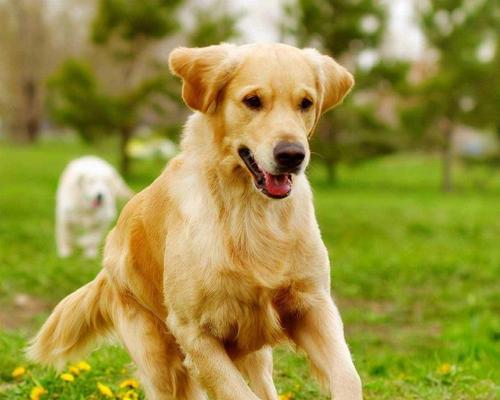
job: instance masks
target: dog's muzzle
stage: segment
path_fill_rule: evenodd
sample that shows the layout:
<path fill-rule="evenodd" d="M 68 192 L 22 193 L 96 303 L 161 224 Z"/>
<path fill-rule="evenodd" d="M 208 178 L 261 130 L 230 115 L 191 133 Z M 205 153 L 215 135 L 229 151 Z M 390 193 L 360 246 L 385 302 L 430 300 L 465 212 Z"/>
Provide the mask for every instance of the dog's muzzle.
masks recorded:
<path fill-rule="evenodd" d="M 286 197 L 291 193 L 292 185 L 292 177 L 291 173 L 281 173 L 275 174 L 271 174 L 260 167 L 256 161 L 251 151 L 247 147 L 243 147 L 238 150 L 239 155 L 254 178 L 254 184 L 257 189 L 268 197 L 275 199 L 282 199 Z M 293 168 L 296 169 L 297 165 Z"/>

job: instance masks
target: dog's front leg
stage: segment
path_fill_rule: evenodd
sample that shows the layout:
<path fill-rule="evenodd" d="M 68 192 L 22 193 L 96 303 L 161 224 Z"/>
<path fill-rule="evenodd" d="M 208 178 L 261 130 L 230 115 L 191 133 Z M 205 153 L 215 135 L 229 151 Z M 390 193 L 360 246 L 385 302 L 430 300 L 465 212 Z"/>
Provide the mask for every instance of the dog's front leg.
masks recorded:
<path fill-rule="evenodd" d="M 273 358 L 272 347 L 266 347 L 235 360 L 235 364 L 238 366 L 239 370 L 243 372 L 249 380 L 251 389 L 263 400 L 278 400 L 278 395 L 273 380 Z"/>
<path fill-rule="evenodd" d="M 315 305 L 300 318 L 291 333 L 293 341 L 306 352 L 320 379 L 329 387 L 332 397 L 336 400 L 362 400 L 362 390 L 360 378 L 355 368 L 346 342 L 344 337 L 342 320 L 336 306 L 328 293 L 325 292 L 322 296 L 320 303 Z"/>
<path fill-rule="evenodd" d="M 96 228 L 86 233 L 79 238 L 79 244 L 84 251 L 85 257 L 90 258 L 96 258 L 98 254 L 99 244 L 102 239 L 103 234 L 100 230 Z"/>
<path fill-rule="evenodd" d="M 186 355 L 186 365 L 198 378 L 207 391 L 211 394 L 218 400 L 260 400 L 249 388 L 239 371 L 230 358 L 221 342 L 217 339 L 210 335 L 200 331 L 196 325 L 179 325 L 173 316 L 170 314 L 167 323 Z"/>
<path fill-rule="evenodd" d="M 65 258 L 71 255 L 73 251 L 72 240 L 72 233 L 68 222 L 62 212 L 57 214 L 56 227 L 56 240 L 58 253 L 60 258 Z"/>

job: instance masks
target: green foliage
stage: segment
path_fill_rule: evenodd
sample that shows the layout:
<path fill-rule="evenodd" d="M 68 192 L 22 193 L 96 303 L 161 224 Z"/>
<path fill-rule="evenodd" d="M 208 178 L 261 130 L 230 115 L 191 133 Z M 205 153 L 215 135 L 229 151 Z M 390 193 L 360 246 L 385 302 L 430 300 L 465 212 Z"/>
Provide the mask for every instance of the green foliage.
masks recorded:
<path fill-rule="evenodd" d="M 346 51 L 357 50 L 377 46 L 383 32 L 386 17 L 384 8 L 376 0 L 361 0 L 357 1 L 345 0 L 298 0 L 289 4 L 286 8 L 287 13 L 294 18 L 297 23 L 287 29 L 296 36 L 302 46 L 318 41 L 323 48 L 335 56 L 340 58 Z M 375 19 L 378 26 L 372 32 L 363 28 L 361 22 L 365 18 Z"/>
<path fill-rule="evenodd" d="M 312 139 L 313 150 L 318 153 L 320 158 L 330 168 L 335 168 L 335 164 L 340 162 L 347 163 L 357 163 L 394 152 L 401 147 L 398 141 L 399 135 L 393 134 L 393 129 L 389 128 L 376 117 L 374 108 L 371 104 L 359 105 L 354 105 L 351 99 L 347 99 L 338 111 L 326 114 L 320 122 L 315 135 Z M 328 180 L 332 182 L 336 177 L 328 176 Z M 335 170 L 329 172 L 335 174 Z"/>
<path fill-rule="evenodd" d="M 439 56 L 437 72 L 416 88 L 416 93 L 420 98 L 425 110 L 424 119 L 430 128 L 441 118 L 445 118 L 453 124 L 463 123 L 500 132 L 500 115 L 497 108 L 500 103 L 500 73 L 498 67 L 500 63 L 500 41 L 498 37 L 500 22 L 500 4 L 494 0 L 463 1 L 449 0 L 432 1 L 419 11 L 421 25 L 429 42 L 438 52 Z M 478 56 L 478 49 L 488 41 L 492 41 L 495 51 L 491 59 L 481 60 Z M 472 107 L 462 107 L 461 102 L 468 98 Z"/>
<path fill-rule="evenodd" d="M 383 86 L 384 88 L 393 90 L 395 95 L 408 93 L 409 89 L 407 78 L 410 66 L 407 61 L 392 59 L 384 60 L 377 63 L 370 69 L 360 69 L 356 71 L 356 87 L 367 88 L 371 88 Z"/>
<path fill-rule="evenodd" d="M 134 88 L 123 94 L 117 95 L 111 95 L 101 92 L 94 74 L 90 67 L 84 63 L 74 60 L 69 60 L 62 65 L 60 69 L 48 82 L 48 109 L 54 121 L 60 124 L 73 127 L 85 140 L 93 140 L 97 138 L 116 133 L 135 124 L 141 107 L 146 106 L 151 96 L 155 94 L 167 94 L 167 82 L 169 78 L 166 72 L 163 74 L 144 81 Z"/>
<path fill-rule="evenodd" d="M 237 38 L 240 34 L 236 26 L 239 15 L 228 12 L 224 7 L 223 3 L 217 2 L 212 9 L 197 8 L 193 13 L 195 18 L 195 28 L 187 34 L 187 38 L 189 46 L 200 47 L 207 46 L 219 43 L 229 39 Z"/>
<path fill-rule="evenodd" d="M 111 133 L 116 129 L 120 114 L 116 102 L 100 93 L 96 79 L 89 66 L 75 60 L 68 60 L 55 75 L 51 77 L 48 83 L 48 110 L 51 117 L 56 123 L 73 127 L 85 140 L 91 140 L 99 136 Z"/>
<path fill-rule="evenodd" d="M 338 133 L 338 139 L 335 143 L 339 154 L 338 159 L 345 162 L 354 162 L 365 161 L 375 157 L 392 153 L 407 147 L 407 136 L 399 130 L 399 115 L 396 115 L 396 121 L 393 125 L 381 120 L 377 113 L 376 107 L 383 96 L 393 97 L 399 101 L 398 95 L 408 91 L 408 85 L 406 79 L 409 66 L 407 62 L 392 60 L 383 60 L 368 70 L 358 69 L 356 73 L 356 83 L 355 92 L 363 90 L 374 91 L 370 96 L 376 99 L 362 103 L 356 103 L 354 99 L 355 94 L 348 97 L 338 110 L 326 115 L 325 118 L 334 130 L 339 127 L 343 130 Z M 321 146 L 321 151 L 329 151 L 327 147 Z M 316 139 L 321 141 L 321 135 Z"/>
<path fill-rule="evenodd" d="M 126 41 L 130 41 L 140 37 L 155 39 L 159 39 L 174 33 L 179 29 L 178 21 L 176 11 L 183 0 L 142 0 L 138 1 L 120 0 L 98 0 L 98 7 L 97 14 L 92 26 L 92 39 L 99 44 L 106 44 L 114 32 Z"/>
<path fill-rule="evenodd" d="M 459 169 L 457 176 L 460 192 L 445 195 L 436 190 L 439 174 L 438 160 L 424 156 L 401 154 L 351 167 L 342 165 L 337 187 L 325 186 L 322 166 L 314 163 L 309 171 L 314 187 L 316 209 L 323 238 L 331 256 L 333 291 L 344 320 L 347 339 L 364 384 L 366 400 L 443 399 L 488 400 L 497 398 L 500 367 L 499 339 L 500 333 L 498 278 L 500 263 L 498 204 L 500 200 L 500 173 L 478 166 L 477 170 Z M 88 260 L 78 256 L 60 260 L 56 254 L 54 238 L 54 196 L 59 176 L 67 162 L 76 157 L 93 152 L 116 164 L 113 137 L 96 146 L 51 142 L 22 147 L 0 141 L 0 180 L 3 184 L 0 199 L 0 321 L 18 322 L 17 329 L 9 331 L 0 326 L 0 399 L 5 400 L 26 400 L 36 382 L 49 389 L 49 394 L 41 398 L 67 400 L 97 398 L 96 383 L 102 381 L 118 393 L 118 382 L 134 373 L 129 358 L 123 350 L 115 347 L 101 348 L 88 357 L 92 370 L 81 375 L 71 384 L 62 382 L 54 371 L 28 364 L 22 355 L 26 342 L 45 319 L 53 306 L 64 296 L 92 279 L 102 266 L 99 260 Z M 285 348 L 278 348 L 275 353 L 274 378 L 280 393 L 292 392 L 295 400 L 327 400 L 311 376 L 307 360 Z M 141 190 L 163 170 L 163 164 L 146 162 L 136 166 L 128 182 L 134 190 Z M 38 300 L 42 310 L 17 309 L 13 301 L 17 293 L 25 293 Z M 13 380 L 11 371 L 18 365 L 29 366 L 29 373 L 21 379 Z M 482 191 L 477 190 L 474 179 L 481 174 L 487 180 Z"/>
<path fill-rule="evenodd" d="M 463 124 L 486 130 L 496 131 L 500 135 L 500 117 L 497 106 L 500 102 L 500 75 L 498 67 L 500 63 L 500 44 L 498 36 L 500 23 L 500 4 L 494 0 L 461 1 L 451 0 L 439 0 L 421 5 L 419 12 L 420 24 L 430 45 L 437 53 L 438 57 L 434 73 L 428 76 L 414 87 L 406 103 L 402 103 L 402 121 L 406 129 L 416 137 L 427 147 L 439 147 L 442 154 L 443 177 L 442 184 L 444 190 L 452 190 L 452 148 L 453 132 L 458 125 Z M 478 54 L 480 48 L 488 44 L 493 47 L 493 57 L 481 59 Z"/>

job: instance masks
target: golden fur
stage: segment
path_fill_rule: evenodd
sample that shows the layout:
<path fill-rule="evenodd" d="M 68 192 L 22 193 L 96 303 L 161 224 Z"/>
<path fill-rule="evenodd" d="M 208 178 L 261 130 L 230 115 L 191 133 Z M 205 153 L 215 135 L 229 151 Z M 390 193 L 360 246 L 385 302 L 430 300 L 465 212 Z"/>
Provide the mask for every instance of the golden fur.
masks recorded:
<path fill-rule="evenodd" d="M 171 71 L 183 79 L 183 99 L 195 111 L 185 126 L 181 152 L 152 184 L 134 197 L 124 208 L 116 225 L 107 238 L 102 270 L 94 280 L 65 299 L 58 305 L 30 346 L 29 355 L 38 362 L 59 365 L 80 354 L 99 336 L 116 332 L 137 366 L 149 399 L 206 400 L 207 393 L 219 400 L 277 400 L 277 394 L 272 381 L 272 346 L 289 339 L 307 353 L 316 372 L 336 400 L 361 399 L 361 385 L 344 339 L 341 319 L 330 295 L 330 272 L 327 251 L 321 239 L 314 212 L 310 187 L 302 168 L 294 177 L 291 196 L 280 200 L 271 199 L 256 190 L 249 171 L 237 153 L 243 144 L 252 150 L 258 163 L 267 171 L 273 168 L 272 150 L 278 140 L 296 141 L 308 149 L 308 140 L 321 114 L 341 101 L 353 84 L 353 77 L 331 58 L 310 49 L 302 50 L 281 44 L 236 46 L 224 44 L 197 49 L 179 48 L 170 53 Z M 241 101 L 249 93 L 258 95 L 264 100 L 261 111 L 249 110 Z M 300 110 L 298 104 L 305 95 L 314 103 L 310 110 Z M 303 168 L 310 158 L 308 150 Z"/>

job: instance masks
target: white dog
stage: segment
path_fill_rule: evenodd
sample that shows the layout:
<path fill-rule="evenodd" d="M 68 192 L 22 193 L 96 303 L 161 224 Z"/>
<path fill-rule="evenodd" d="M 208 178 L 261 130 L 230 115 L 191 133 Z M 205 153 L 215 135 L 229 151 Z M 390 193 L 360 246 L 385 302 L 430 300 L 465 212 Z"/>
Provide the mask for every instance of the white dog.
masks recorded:
<path fill-rule="evenodd" d="M 57 192 L 56 215 L 56 239 L 59 257 L 67 257 L 72 254 L 75 246 L 82 248 L 86 257 L 93 258 L 97 256 L 99 246 L 109 226 L 116 216 L 116 198 L 128 199 L 134 194 L 113 167 L 105 161 L 95 156 L 86 156 L 74 160 L 69 163 L 61 176 Z"/>

